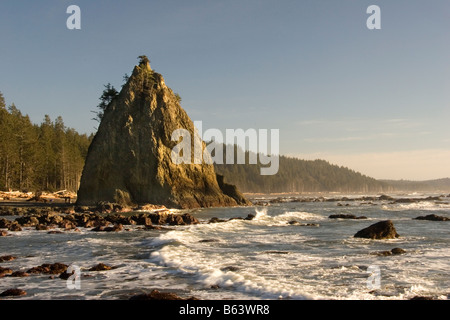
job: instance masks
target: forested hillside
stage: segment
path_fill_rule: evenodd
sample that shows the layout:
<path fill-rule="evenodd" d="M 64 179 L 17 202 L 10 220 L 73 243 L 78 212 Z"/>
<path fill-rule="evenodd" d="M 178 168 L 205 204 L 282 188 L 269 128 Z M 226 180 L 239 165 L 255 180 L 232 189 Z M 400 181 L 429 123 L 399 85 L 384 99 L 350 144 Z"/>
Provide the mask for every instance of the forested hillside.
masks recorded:
<path fill-rule="evenodd" d="M 215 164 L 216 172 L 225 176 L 226 181 L 237 186 L 241 192 L 256 193 L 308 192 L 388 192 L 394 189 L 387 183 L 379 181 L 347 168 L 331 164 L 323 160 L 316 160 L 312 161 L 289 157 L 284 156 L 280 156 L 279 163 L 279 172 L 275 175 L 260 175 L 261 164 L 250 164 L 240 165 L 226 164 Z M 224 163 L 226 158 L 226 147 L 223 148 L 224 158 Z M 248 163 L 249 155 L 246 151 L 246 163 Z"/>
<path fill-rule="evenodd" d="M 2 94 L 0 92 L 0 190 L 27 190 L 31 191 L 42 190 L 54 191 L 64 189 L 76 191 L 78 187 L 87 151 L 92 137 L 79 133 L 73 129 L 65 127 L 63 120 L 60 116 L 53 122 L 47 114 L 40 125 L 33 124 L 27 115 L 23 115 L 19 109 L 13 104 L 7 108 Z"/>

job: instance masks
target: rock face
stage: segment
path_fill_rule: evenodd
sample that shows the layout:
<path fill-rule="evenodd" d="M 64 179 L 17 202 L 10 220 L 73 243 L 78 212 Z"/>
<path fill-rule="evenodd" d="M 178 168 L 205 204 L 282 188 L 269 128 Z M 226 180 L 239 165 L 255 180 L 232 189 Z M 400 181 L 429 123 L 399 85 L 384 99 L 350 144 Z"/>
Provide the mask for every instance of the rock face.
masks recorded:
<path fill-rule="evenodd" d="M 201 139 L 195 133 L 194 125 L 184 110 L 180 107 L 179 100 L 172 90 L 167 87 L 162 76 L 151 69 L 148 59 L 141 59 L 140 64 L 134 68 L 133 73 L 118 95 L 114 98 L 105 111 L 97 133 L 89 149 L 79 188 L 77 204 L 83 206 L 94 206 L 100 201 L 140 204 L 153 203 L 175 208 L 184 208 L 246 205 L 251 204 L 236 189 L 225 184 L 219 178 L 220 186 L 212 164 L 194 164 L 193 158 L 190 164 L 174 164 L 171 157 L 172 150 L 183 140 L 172 141 L 172 133 L 177 129 L 185 129 L 191 134 L 192 156 L 194 155 L 194 139 Z M 204 141 L 198 141 L 204 150 L 205 146 Z"/>
<path fill-rule="evenodd" d="M 385 220 L 387 221 L 382 221 L 374 224 L 357 232 L 354 237 L 374 239 L 393 239 L 399 237 L 393 224 L 391 220 Z"/>

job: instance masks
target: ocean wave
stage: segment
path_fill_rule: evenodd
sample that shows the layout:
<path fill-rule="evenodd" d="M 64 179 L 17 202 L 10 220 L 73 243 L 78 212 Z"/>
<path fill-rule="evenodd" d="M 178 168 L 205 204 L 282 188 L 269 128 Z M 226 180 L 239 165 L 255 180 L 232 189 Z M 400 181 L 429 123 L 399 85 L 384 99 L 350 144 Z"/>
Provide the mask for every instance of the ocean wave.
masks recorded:
<path fill-rule="evenodd" d="M 433 211 L 450 210 L 450 204 L 446 203 L 438 203 L 430 201 L 422 201 L 420 202 L 406 203 L 390 204 L 382 205 L 382 209 L 388 211 L 401 211 L 412 210 Z"/>
<path fill-rule="evenodd" d="M 300 288 L 295 289 L 287 285 L 275 277 L 266 277 L 256 274 L 254 268 L 250 268 L 241 257 L 228 255 L 225 257 L 219 254 L 204 253 L 184 247 L 182 248 L 175 248 L 168 246 L 159 251 L 152 253 L 150 260 L 152 262 L 166 267 L 175 268 L 182 274 L 187 274 L 205 289 L 214 286 L 239 292 L 253 297 L 257 296 L 263 299 L 306 299 L 311 298 L 304 294 Z M 240 267 L 229 267 L 236 264 Z"/>

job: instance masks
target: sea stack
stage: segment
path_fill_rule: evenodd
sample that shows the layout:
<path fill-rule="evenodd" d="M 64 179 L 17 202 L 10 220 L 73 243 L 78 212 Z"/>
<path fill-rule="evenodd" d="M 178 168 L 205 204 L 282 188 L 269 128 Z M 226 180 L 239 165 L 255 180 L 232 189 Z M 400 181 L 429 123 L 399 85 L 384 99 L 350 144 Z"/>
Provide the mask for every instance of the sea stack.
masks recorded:
<path fill-rule="evenodd" d="M 154 72 L 151 68 L 148 58 L 142 55 L 139 65 L 135 66 L 133 72 L 119 94 L 114 98 L 105 110 L 97 132 L 89 148 L 78 192 L 77 204 L 83 206 L 92 206 L 102 201 L 117 202 L 133 204 L 157 204 L 172 208 L 186 208 L 246 205 L 250 204 L 235 187 L 224 183 L 221 177 L 216 175 L 213 165 L 204 163 L 176 164 L 172 161 L 171 152 L 180 141 L 172 141 L 172 133 L 177 129 L 189 130 L 193 151 L 194 139 L 200 139 L 194 128 L 194 124 L 180 105 L 179 99 L 171 89 L 167 87 L 161 74 Z M 205 143 L 200 140 L 200 145 L 205 149 Z"/>

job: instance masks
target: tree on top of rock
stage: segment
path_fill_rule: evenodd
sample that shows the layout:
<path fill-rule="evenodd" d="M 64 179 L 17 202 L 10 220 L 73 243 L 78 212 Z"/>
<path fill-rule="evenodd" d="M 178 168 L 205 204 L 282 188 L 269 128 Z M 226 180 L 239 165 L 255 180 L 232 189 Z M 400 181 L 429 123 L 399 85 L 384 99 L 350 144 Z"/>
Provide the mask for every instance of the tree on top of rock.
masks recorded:
<path fill-rule="evenodd" d="M 140 65 L 145 65 L 150 64 L 150 61 L 147 56 L 143 55 L 142 55 L 138 57 L 140 59 L 139 64 Z"/>

